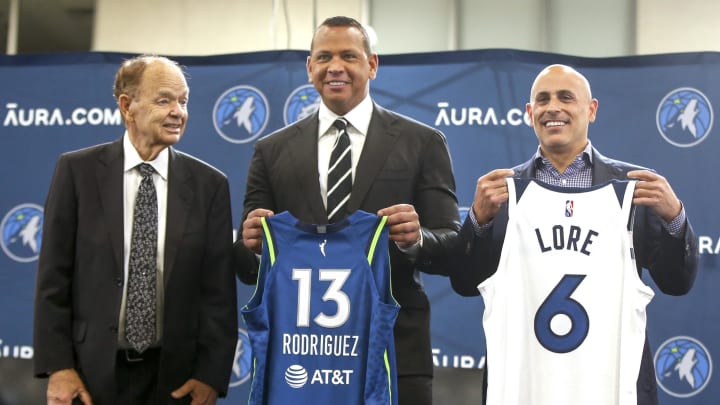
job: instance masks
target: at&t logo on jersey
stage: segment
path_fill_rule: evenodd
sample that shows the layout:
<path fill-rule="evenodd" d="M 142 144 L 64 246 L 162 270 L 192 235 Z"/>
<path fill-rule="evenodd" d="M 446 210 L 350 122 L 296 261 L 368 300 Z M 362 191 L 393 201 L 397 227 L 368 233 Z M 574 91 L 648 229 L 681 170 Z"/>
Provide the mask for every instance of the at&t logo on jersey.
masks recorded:
<path fill-rule="evenodd" d="M 216 102 L 213 111 L 213 124 L 219 135 L 229 142 L 234 143 L 248 143 L 257 138 L 265 129 L 269 120 L 269 113 L 268 102 L 264 94 L 254 87 L 243 85 L 231 88 L 221 95 Z"/>
<path fill-rule="evenodd" d="M 707 97 L 697 89 L 685 87 L 673 90 L 664 97 L 658 107 L 656 117 L 657 128 L 665 140 L 676 147 L 689 147 L 699 144 L 709 135 L 713 124 L 713 109 Z"/>
<path fill-rule="evenodd" d="M 313 384 L 330 385 L 346 385 L 351 383 L 351 376 L 354 371 L 352 370 L 343 370 L 321 369 L 316 370 L 313 372 L 311 377 L 306 369 L 300 365 L 295 364 L 288 367 L 285 372 L 285 378 L 286 382 L 290 387 L 298 389 L 303 387 L 309 382 L 312 386 Z"/>
<path fill-rule="evenodd" d="M 5 216 L 0 224 L 0 229 L 2 229 L 2 238 L 0 241 L 3 251 L 12 259 L 19 262 L 32 262 L 38 258 L 41 245 L 43 220 L 44 216 L 42 207 L 35 204 L 28 203 L 19 205 L 11 209 Z"/>
<path fill-rule="evenodd" d="M 667 340 L 661 345 L 655 355 L 655 366 L 657 379 L 660 387 L 668 394 L 675 397 L 684 398 L 694 396 L 704 389 L 710 381 L 712 372 L 712 361 L 709 352 L 703 344 L 694 338 L 683 336 L 678 336 Z"/>
<path fill-rule="evenodd" d="M 246 331 L 242 329 L 238 329 L 238 338 L 229 387 L 235 387 L 243 384 L 249 380 L 252 374 L 252 351 L 249 337 Z"/>
<path fill-rule="evenodd" d="M 306 369 L 300 365 L 292 365 L 287 368 L 285 375 L 285 379 L 288 385 L 293 388 L 302 388 L 307 382 L 308 378 L 308 374 Z"/>
<path fill-rule="evenodd" d="M 285 103 L 284 110 L 284 119 L 286 125 L 293 123 L 306 117 L 318 110 L 321 100 L 319 95 L 313 85 L 308 84 L 296 88 L 288 97 Z"/>

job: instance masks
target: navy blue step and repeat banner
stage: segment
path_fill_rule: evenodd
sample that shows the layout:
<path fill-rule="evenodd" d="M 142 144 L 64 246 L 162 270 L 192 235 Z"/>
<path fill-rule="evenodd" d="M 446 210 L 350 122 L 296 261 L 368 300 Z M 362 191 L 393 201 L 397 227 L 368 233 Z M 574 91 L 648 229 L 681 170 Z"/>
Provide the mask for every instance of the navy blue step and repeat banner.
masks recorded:
<path fill-rule="evenodd" d="M 693 53 L 598 59 L 509 50 L 486 50 L 381 56 L 378 77 L 370 86 L 376 102 L 440 129 L 447 135 L 456 177 L 459 202 L 463 217 L 472 201 L 476 179 L 492 169 L 511 167 L 528 159 L 535 151 L 538 143 L 524 111 L 534 76 L 548 63 L 571 64 L 587 76 L 600 103 L 596 122 L 590 128 L 591 142 L 605 155 L 651 167 L 666 177 L 683 202 L 698 235 L 701 252 L 700 271 L 693 290 L 684 297 L 663 296 L 646 277 L 657 293 L 648 310 L 648 332 L 653 350 L 662 404 L 717 404 L 720 397 L 720 379 L 713 367 L 720 352 L 720 313 L 719 284 L 720 218 L 717 213 L 720 190 L 716 176 L 720 171 L 720 130 L 714 121 L 715 108 L 720 105 L 720 53 Z M 31 378 L 33 288 L 41 239 L 44 201 L 57 157 L 63 152 L 118 139 L 124 130 L 111 92 L 117 65 L 129 55 L 110 53 L 84 53 L 60 55 L 0 56 L 0 228 L 2 232 L 0 266 L 0 402 L 8 403 L 23 395 L 43 399 L 42 385 Z M 177 148 L 202 158 L 225 172 L 230 178 L 235 228 L 239 225 L 248 164 L 255 140 L 317 109 L 318 95 L 308 83 L 305 67 L 306 51 L 285 51 L 202 57 L 177 57 L 187 68 L 191 93 L 189 126 Z M 446 278 L 426 275 L 424 279 L 433 308 L 433 357 L 437 367 L 483 368 L 485 347 L 481 323 L 483 307 L 481 298 L 462 298 L 453 293 Z M 241 404 L 246 402 L 250 376 L 250 347 L 245 330 L 240 329 L 229 397 L 221 403 Z M 251 287 L 239 284 L 239 305 L 244 305 L 253 291 Z M 598 357 L 597 362 L 613 361 Z"/>

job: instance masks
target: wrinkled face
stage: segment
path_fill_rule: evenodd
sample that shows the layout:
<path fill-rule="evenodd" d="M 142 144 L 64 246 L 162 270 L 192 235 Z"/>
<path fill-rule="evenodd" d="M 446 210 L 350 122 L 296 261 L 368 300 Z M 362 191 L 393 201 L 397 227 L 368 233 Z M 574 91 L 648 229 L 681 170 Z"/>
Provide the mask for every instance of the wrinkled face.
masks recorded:
<path fill-rule="evenodd" d="M 530 103 L 525 106 L 543 151 L 559 153 L 578 153 L 587 145 L 588 130 L 589 124 L 595 120 L 598 103 L 597 99 L 592 99 L 588 83 L 578 72 L 565 66 L 555 65 L 546 69 L 538 75 L 532 87 Z"/>
<path fill-rule="evenodd" d="M 335 113 L 339 115 L 344 115 L 360 103 L 367 95 L 369 91 L 369 81 L 375 78 L 378 65 L 378 59 L 376 54 L 367 55 L 363 43 L 363 37 L 361 31 L 353 27 L 333 27 L 323 26 L 318 29 L 313 40 L 311 54 L 307 60 L 307 70 L 309 79 L 321 96 L 326 106 Z"/>
<path fill-rule="evenodd" d="M 169 146 L 178 142 L 184 132 L 188 115 L 187 107 L 189 96 L 189 90 L 184 76 L 178 67 L 162 62 L 154 62 L 147 67 L 143 73 L 136 95 L 122 95 L 120 102 L 130 136 L 142 143 L 151 146 Z"/>

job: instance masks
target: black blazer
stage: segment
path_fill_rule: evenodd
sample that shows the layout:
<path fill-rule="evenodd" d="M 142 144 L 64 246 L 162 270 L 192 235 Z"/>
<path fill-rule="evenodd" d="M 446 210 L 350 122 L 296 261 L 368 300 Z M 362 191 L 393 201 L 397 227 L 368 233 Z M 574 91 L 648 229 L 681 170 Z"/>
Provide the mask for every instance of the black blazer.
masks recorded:
<path fill-rule="evenodd" d="M 681 295 L 689 291 L 697 274 L 698 256 L 697 239 L 689 221 L 686 222 L 686 230 L 683 238 L 672 237 L 662 226 L 662 221 L 652 210 L 644 206 L 637 206 L 633 231 L 637 268 L 640 275 L 643 268 L 647 269 L 659 289 L 666 294 Z M 452 258 L 453 264 L 450 276 L 453 289 L 458 293 L 465 296 L 479 295 L 478 284 L 492 275 L 497 270 L 508 220 L 507 204 L 503 204 L 486 236 L 481 238 L 475 236 L 473 225 L 468 217 L 464 223 Z M 615 179 L 627 179 L 627 171 L 646 168 L 607 158 L 592 148 L 593 173 L 592 184 L 596 185 Z M 653 405 L 658 403 L 656 381 L 651 352 L 646 338 L 637 386 L 638 392 L 638 405 Z M 513 168 L 516 178 L 536 178 L 536 168 L 534 159 Z"/>
<path fill-rule="evenodd" d="M 59 158 L 46 201 L 42 245 L 39 259 L 35 303 L 34 344 L 34 365 L 37 376 L 46 376 L 53 371 L 72 367 L 79 372 L 96 404 L 113 404 L 116 390 L 114 376 L 118 337 L 118 326 L 123 286 L 123 148 L 121 140 L 64 154 Z M 164 293 L 163 334 L 158 385 L 161 398 L 170 398 L 170 392 L 178 388 L 189 378 L 195 378 L 215 388 L 221 396 L 226 394 L 237 341 L 237 311 L 235 275 L 232 266 L 232 231 L 228 181 L 224 174 L 197 159 L 170 148 L 164 264 Z"/>
<path fill-rule="evenodd" d="M 429 304 L 417 271 L 448 274 L 444 267 L 433 265 L 433 259 L 446 255 L 449 244 L 460 228 L 454 178 L 445 136 L 437 130 L 375 105 L 364 146 L 356 169 L 348 213 L 359 209 L 374 213 L 383 208 L 400 203 L 413 204 L 419 215 L 424 240 L 415 264 L 392 243 L 390 248 L 393 295 L 402 307 L 395 326 L 395 336 L 399 375 L 432 375 L 432 360 L 430 340 L 430 315 Z M 327 217 L 320 190 L 317 165 L 318 147 L 318 114 L 316 113 L 258 141 L 250 164 L 244 206 L 243 221 L 251 210 L 259 208 L 270 209 L 277 213 L 287 210 L 304 223 L 327 224 Z M 240 279 L 249 284 L 256 282 L 258 263 L 255 255 L 238 240 L 236 244 L 237 269 Z"/>

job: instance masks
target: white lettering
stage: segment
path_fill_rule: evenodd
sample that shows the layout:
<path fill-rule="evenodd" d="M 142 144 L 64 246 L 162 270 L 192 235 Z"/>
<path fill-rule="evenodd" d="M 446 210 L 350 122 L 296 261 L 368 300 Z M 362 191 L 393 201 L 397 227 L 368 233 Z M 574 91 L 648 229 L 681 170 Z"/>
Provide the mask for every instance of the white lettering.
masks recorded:
<path fill-rule="evenodd" d="M 507 121 L 510 125 L 517 126 L 518 126 L 523 123 L 523 119 L 522 118 L 524 113 L 521 109 L 513 108 L 508 112 L 507 117 Z M 521 118 L 516 118 L 519 117 Z"/>
<path fill-rule="evenodd" d="M 501 112 L 499 115 L 494 107 L 489 107 L 485 109 L 476 106 L 460 107 L 451 107 L 449 102 L 443 101 L 437 103 L 438 111 L 435 121 L 435 126 L 502 126 L 506 125 L 519 126 L 524 123 L 530 125 L 530 119 L 527 113 L 521 108 L 511 108 L 504 114 L 504 118 L 499 120 L 498 115 L 503 116 Z"/>
<path fill-rule="evenodd" d="M 284 333 L 282 339 L 283 354 L 298 355 L 321 356 L 350 357 L 358 357 L 358 345 L 359 337 L 347 335 L 327 335 L 305 334 L 290 334 Z"/>
<path fill-rule="evenodd" d="M 49 111 L 47 109 L 41 108 L 36 110 L 35 117 L 35 125 L 48 126 Z"/>
<path fill-rule="evenodd" d="M 482 110 L 479 108 L 475 107 L 471 107 L 469 110 L 469 115 L 467 125 L 471 125 L 474 123 L 478 125 L 482 125 Z"/>
<path fill-rule="evenodd" d="M 36 126 L 59 126 L 74 125 L 78 126 L 87 125 L 97 126 L 104 125 L 122 125 L 122 118 L 119 109 L 103 108 L 94 108 L 88 109 L 80 107 L 74 109 L 70 114 L 70 118 L 66 120 L 65 116 L 60 108 L 33 108 L 25 109 L 19 107 L 18 103 L 11 102 L 6 104 L 7 112 L 3 122 L 3 126 L 21 127 Z"/>
<path fill-rule="evenodd" d="M 88 121 L 91 125 L 98 125 L 102 124 L 103 120 L 103 111 L 100 109 L 96 108 L 92 108 L 88 113 L 87 117 Z"/>
<path fill-rule="evenodd" d="M 87 114 L 87 110 L 83 108 L 77 108 L 72 112 L 71 119 L 72 117 L 72 122 L 77 125 L 83 125 L 87 122 L 85 118 L 86 114 Z"/>
<path fill-rule="evenodd" d="M 466 120 L 467 114 L 467 109 L 465 108 L 461 108 L 460 111 L 460 117 L 457 117 L 457 114 L 456 114 L 458 110 L 452 107 L 451 112 L 451 120 L 452 124 L 459 126 L 464 124 Z"/>
<path fill-rule="evenodd" d="M 48 125 L 50 126 L 57 125 L 61 126 L 64 125 L 63 118 L 62 114 L 60 110 L 60 109 L 55 108 L 53 111 Z"/>
<path fill-rule="evenodd" d="M 433 348 L 432 351 L 434 366 L 439 367 L 466 368 L 483 368 L 485 365 L 485 356 L 482 356 L 477 362 L 473 356 L 469 355 L 449 355 L 441 354 L 441 350 L 437 348 Z"/>
<path fill-rule="evenodd" d="M 698 236 L 698 249 L 700 254 L 711 254 L 716 255 L 720 254 L 720 237 L 716 240 L 709 236 Z"/>
<path fill-rule="evenodd" d="M 497 117 L 494 109 L 491 106 L 486 112 L 485 118 L 483 122 L 483 125 L 488 125 L 489 122 L 496 126 L 498 123 Z"/>
<path fill-rule="evenodd" d="M 445 125 L 449 125 L 449 120 L 446 109 L 449 105 L 449 103 L 445 102 L 438 102 L 437 106 L 439 107 L 438 115 L 436 118 L 435 122 L 435 126 L 437 126 L 441 124 Z"/>
<path fill-rule="evenodd" d="M 326 385 L 330 384 L 335 385 L 345 385 L 350 384 L 350 377 L 354 371 L 352 370 L 341 370 L 323 369 L 319 369 L 314 371 L 310 384 L 317 384 Z"/>
<path fill-rule="evenodd" d="M 5 119 L 3 123 L 3 126 L 7 126 L 9 125 L 16 126 L 18 125 L 18 121 L 16 113 L 16 108 L 17 110 L 18 104 L 16 103 L 8 103 L 7 102 L 6 107 L 8 110 L 8 112 Z"/>

